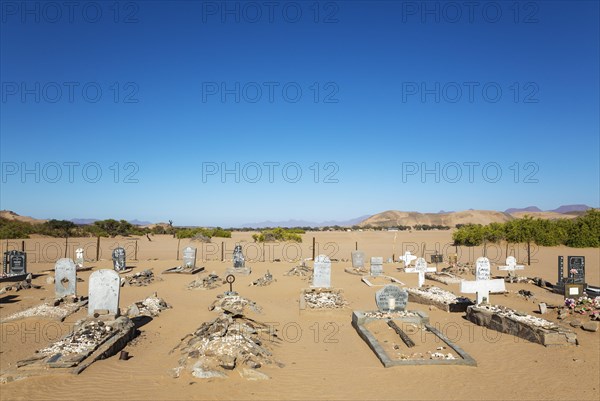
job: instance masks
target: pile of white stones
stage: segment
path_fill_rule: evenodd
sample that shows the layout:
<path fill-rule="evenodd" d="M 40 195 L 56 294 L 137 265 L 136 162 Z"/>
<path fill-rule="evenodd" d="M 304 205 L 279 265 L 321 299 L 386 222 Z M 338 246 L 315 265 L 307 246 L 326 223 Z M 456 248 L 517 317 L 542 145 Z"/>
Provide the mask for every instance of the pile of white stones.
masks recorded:
<path fill-rule="evenodd" d="M 514 320 L 527 324 L 531 326 L 540 327 L 546 329 L 555 329 L 559 327 L 556 324 L 547 320 L 526 314 L 520 313 L 514 310 L 503 306 L 495 305 L 479 305 L 477 308 L 488 310 L 501 316 L 507 317 Z"/>
<path fill-rule="evenodd" d="M 223 280 L 214 272 L 213 272 L 202 278 L 198 278 L 192 282 L 188 285 L 188 289 L 213 289 L 219 287 L 224 284 Z"/>
<path fill-rule="evenodd" d="M 253 301 L 238 295 L 224 295 L 220 294 L 214 302 L 207 308 L 211 311 L 225 311 L 234 314 L 242 314 L 245 308 L 247 307 L 257 313 L 262 313 L 262 308 L 257 304 Z"/>
<path fill-rule="evenodd" d="M 102 321 L 96 321 L 92 320 L 80 324 L 80 326 L 64 338 L 56 342 L 50 346 L 42 349 L 36 352 L 45 355 L 50 355 L 60 353 L 64 355 L 69 354 L 83 354 L 94 350 L 102 342 L 102 338 L 113 330 L 113 326 Z"/>
<path fill-rule="evenodd" d="M 348 303 L 344 298 L 340 292 L 328 291 L 311 291 L 304 294 L 304 299 L 308 308 L 313 309 L 333 309 L 342 308 L 348 305 Z"/>
<path fill-rule="evenodd" d="M 452 293 L 438 287 L 432 286 L 434 287 L 420 288 L 407 288 L 406 290 L 410 293 L 414 293 L 426 298 L 446 304 L 451 304 L 461 302 L 469 302 L 468 298 L 463 297 L 459 297 Z"/>
<path fill-rule="evenodd" d="M 368 318 L 383 319 L 390 319 L 408 317 L 415 317 L 419 316 L 417 313 L 408 311 L 385 312 L 377 311 L 371 311 L 366 313 L 365 311 L 364 316 Z"/>
<path fill-rule="evenodd" d="M 157 297 L 156 292 L 154 294 L 141 301 L 136 302 L 128 307 L 126 315 L 131 318 L 138 316 L 145 316 L 156 317 L 164 310 L 171 308 L 163 299 Z"/>

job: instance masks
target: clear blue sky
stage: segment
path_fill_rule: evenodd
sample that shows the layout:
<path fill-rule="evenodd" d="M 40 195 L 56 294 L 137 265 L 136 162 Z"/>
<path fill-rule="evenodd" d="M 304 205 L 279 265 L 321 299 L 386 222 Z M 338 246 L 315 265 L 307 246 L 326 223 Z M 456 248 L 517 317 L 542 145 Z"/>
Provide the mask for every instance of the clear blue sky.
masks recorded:
<path fill-rule="evenodd" d="M 71 7 L 61 3 L 1 1 L 1 151 L 2 173 L 1 208 L 41 218 L 117 218 L 156 221 L 173 220 L 176 225 L 235 225 L 266 220 L 343 220 L 392 209 L 431 212 L 474 208 L 499 210 L 536 205 L 545 210 L 576 202 L 599 206 L 599 70 L 599 5 L 598 1 L 477 2 L 471 9 L 464 2 L 356 1 L 239 2 L 187 1 L 80 2 Z M 222 177 L 223 166 L 231 172 Z"/>

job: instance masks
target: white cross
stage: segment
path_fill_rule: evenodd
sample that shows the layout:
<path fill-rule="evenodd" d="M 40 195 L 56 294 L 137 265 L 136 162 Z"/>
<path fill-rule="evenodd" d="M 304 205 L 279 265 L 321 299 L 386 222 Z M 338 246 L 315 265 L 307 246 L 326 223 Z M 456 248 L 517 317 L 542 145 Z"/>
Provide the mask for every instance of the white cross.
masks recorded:
<path fill-rule="evenodd" d="M 413 260 L 417 259 L 417 257 L 413 255 L 412 255 L 410 251 L 406 251 L 404 255 L 400 258 L 404 263 L 405 267 L 408 268 Z"/>
<path fill-rule="evenodd" d="M 524 265 L 517 265 L 516 257 L 512 256 L 508 256 L 506 260 L 506 266 L 498 266 L 498 269 L 501 270 L 508 271 L 510 275 L 514 274 L 515 270 L 524 270 Z"/>
<path fill-rule="evenodd" d="M 489 303 L 489 296 L 490 292 L 505 292 L 505 284 L 503 279 L 495 279 L 493 280 L 489 279 L 489 267 L 490 263 L 488 258 L 481 257 L 476 260 L 476 281 L 461 281 L 461 293 L 476 293 L 477 297 L 476 304 L 479 305 L 485 300 Z"/>
<path fill-rule="evenodd" d="M 426 260 L 423 258 L 417 258 L 414 268 L 406 268 L 404 272 L 411 273 L 418 273 L 418 285 L 419 289 L 424 283 L 425 281 L 425 273 L 430 272 L 436 272 L 436 267 L 428 268 Z"/>

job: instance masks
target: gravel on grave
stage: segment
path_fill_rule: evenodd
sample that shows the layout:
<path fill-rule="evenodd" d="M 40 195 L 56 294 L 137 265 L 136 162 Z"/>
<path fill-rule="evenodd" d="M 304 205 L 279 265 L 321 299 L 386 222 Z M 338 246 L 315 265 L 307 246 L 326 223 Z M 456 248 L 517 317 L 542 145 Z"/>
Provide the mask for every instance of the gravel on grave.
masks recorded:
<path fill-rule="evenodd" d="M 507 317 L 512 319 L 532 326 L 539 327 L 546 329 L 557 329 L 558 325 L 554 323 L 547 320 L 519 312 L 504 306 L 496 305 L 480 305 L 476 308 L 488 310 L 493 313 L 496 313 L 501 316 Z"/>
<path fill-rule="evenodd" d="M 435 286 L 432 287 L 422 288 L 407 288 L 406 290 L 410 293 L 414 293 L 429 299 L 432 300 L 441 302 L 445 304 L 450 304 L 464 302 L 470 302 L 469 298 L 457 296 L 451 292 L 445 290 Z"/>
<path fill-rule="evenodd" d="M 304 293 L 304 298 L 307 308 L 312 309 L 334 309 L 347 307 L 348 303 L 340 292 L 332 291 L 315 290 Z"/>

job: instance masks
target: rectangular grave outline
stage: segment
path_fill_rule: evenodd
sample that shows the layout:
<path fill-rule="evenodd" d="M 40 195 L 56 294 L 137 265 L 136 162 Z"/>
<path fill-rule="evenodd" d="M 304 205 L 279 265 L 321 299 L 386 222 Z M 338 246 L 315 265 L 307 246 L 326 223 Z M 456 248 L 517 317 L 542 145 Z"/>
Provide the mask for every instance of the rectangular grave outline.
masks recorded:
<path fill-rule="evenodd" d="M 369 275 L 365 275 L 361 277 L 361 281 L 368 285 L 370 287 L 383 287 L 386 285 L 394 283 L 395 284 L 399 284 L 403 286 L 406 284 L 397 279 L 393 277 L 385 275 L 373 276 Z M 390 279 L 390 283 L 382 284 L 372 284 L 368 279 L 368 277 L 372 277 Z"/>
<path fill-rule="evenodd" d="M 442 359 L 438 360 L 434 359 L 426 360 L 392 360 L 379 343 L 375 337 L 364 325 L 376 318 L 364 318 L 364 312 L 358 311 L 354 311 L 352 317 L 352 324 L 357 331 L 359 335 L 376 355 L 385 368 L 396 366 L 423 365 L 450 365 L 477 366 L 477 362 L 460 347 L 452 342 L 438 330 L 429 324 L 429 318 L 416 323 L 422 325 L 433 334 L 439 338 L 463 359 L 456 359 L 452 360 Z M 390 320 L 415 323 L 416 322 L 410 320 L 420 318 L 399 318 Z M 419 311 L 414 312 L 419 313 Z"/>

